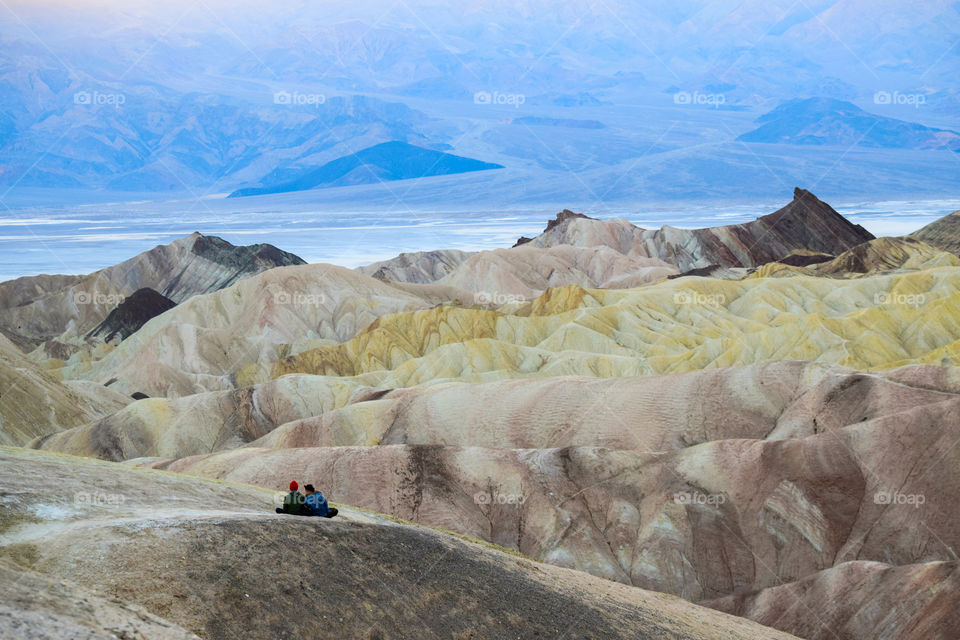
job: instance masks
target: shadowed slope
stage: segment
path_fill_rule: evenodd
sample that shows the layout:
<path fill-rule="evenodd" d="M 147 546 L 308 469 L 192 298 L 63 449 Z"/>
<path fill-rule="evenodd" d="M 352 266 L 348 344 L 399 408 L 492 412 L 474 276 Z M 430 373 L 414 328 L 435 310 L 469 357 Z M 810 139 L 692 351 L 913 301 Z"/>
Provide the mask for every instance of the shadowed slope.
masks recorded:
<path fill-rule="evenodd" d="M 89 333 L 87 337 L 96 337 L 108 342 L 113 340 L 122 341 L 137 331 L 148 321 L 154 317 L 176 306 L 174 302 L 148 287 L 137 291 L 125 300 L 108 315 L 106 319 L 102 322 Z"/>

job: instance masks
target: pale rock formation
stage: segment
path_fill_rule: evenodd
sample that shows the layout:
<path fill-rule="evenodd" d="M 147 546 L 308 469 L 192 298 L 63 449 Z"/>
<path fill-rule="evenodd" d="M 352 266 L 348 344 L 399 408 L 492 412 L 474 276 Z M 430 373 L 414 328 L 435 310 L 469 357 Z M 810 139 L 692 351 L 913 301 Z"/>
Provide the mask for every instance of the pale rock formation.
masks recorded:
<path fill-rule="evenodd" d="M 146 323 L 142 328 L 98 361 L 75 356 L 61 369 L 64 379 L 88 379 L 103 383 L 117 381 L 111 385 L 128 393 L 174 397 L 209 391 L 228 390 L 264 379 L 273 361 L 304 346 L 346 341 L 381 315 L 430 306 L 426 300 L 349 269 L 326 265 L 308 265 L 273 269 L 211 294 L 196 296 Z"/>
<path fill-rule="evenodd" d="M 234 448 L 258 439 L 282 424 L 311 416 L 320 415 L 346 405 L 351 399 L 362 395 L 365 389 L 347 381 L 311 376 L 289 376 L 264 384 L 235 390 L 203 393 L 173 399 L 161 398 L 142 399 L 113 414 L 79 427 L 37 439 L 31 446 L 60 451 L 70 451 L 82 455 L 113 460 L 123 460 L 145 456 L 182 456 Z"/>
<path fill-rule="evenodd" d="M 930 638 L 949 638 L 960 626 L 960 610 L 955 599 L 960 585 L 960 568 L 955 560 L 951 562 L 933 562 L 896 566 L 880 562 L 858 561 L 845 562 L 792 583 L 705 602 L 706 606 L 752 619 L 773 628 L 784 629 L 809 640 L 824 640 L 838 638 L 895 638 L 899 640 L 924 640 Z"/>

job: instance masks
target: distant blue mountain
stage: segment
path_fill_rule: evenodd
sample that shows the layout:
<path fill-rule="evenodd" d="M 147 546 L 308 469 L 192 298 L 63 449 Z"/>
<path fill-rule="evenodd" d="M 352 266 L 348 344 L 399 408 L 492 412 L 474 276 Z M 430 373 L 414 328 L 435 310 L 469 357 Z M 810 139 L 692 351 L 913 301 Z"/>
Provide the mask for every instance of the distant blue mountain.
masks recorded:
<path fill-rule="evenodd" d="M 960 134 L 954 131 L 932 128 L 920 124 L 872 114 L 849 102 L 826 98 L 793 99 L 785 102 L 755 121 L 763 126 L 739 136 L 737 140 L 744 142 L 775 143 L 802 145 L 829 145 L 856 146 L 890 149 L 945 149 L 960 153 Z"/>
<path fill-rule="evenodd" d="M 379 144 L 329 162 L 318 168 L 310 170 L 288 181 L 260 187 L 239 189 L 229 196 L 238 197 L 292 192 L 312 189 L 384 182 L 434 176 L 448 175 L 505 168 L 501 165 L 490 163 L 424 148 L 398 141 Z"/>

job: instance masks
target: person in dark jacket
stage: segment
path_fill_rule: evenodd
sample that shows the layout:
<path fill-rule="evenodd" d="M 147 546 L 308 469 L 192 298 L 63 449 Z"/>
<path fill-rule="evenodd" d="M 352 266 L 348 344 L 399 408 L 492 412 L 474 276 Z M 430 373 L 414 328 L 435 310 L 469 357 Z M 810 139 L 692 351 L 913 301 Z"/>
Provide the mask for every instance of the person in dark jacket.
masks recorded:
<path fill-rule="evenodd" d="M 306 484 L 304 488 L 306 496 L 304 506 L 304 515 L 332 518 L 338 514 L 338 509 L 330 507 L 327 499 L 310 484 Z"/>
<path fill-rule="evenodd" d="M 282 508 L 277 508 L 275 512 L 293 515 L 306 515 L 305 506 L 305 496 L 299 492 L 299 485 L 295 480 L 290 483 L 289 487 L 290 491 L 284 498 Z"/>

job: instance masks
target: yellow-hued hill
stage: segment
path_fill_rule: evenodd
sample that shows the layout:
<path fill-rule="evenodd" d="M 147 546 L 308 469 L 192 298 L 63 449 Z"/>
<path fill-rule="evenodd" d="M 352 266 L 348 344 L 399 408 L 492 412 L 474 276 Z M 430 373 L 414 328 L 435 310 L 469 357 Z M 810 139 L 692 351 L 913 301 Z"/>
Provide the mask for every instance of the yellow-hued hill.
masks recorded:
<path fill-rule="evenodd" d="M 960 350 L 960 267 L 942 267 L 918 272 L 840 280 L 801 275 L 791 278 L 753 278 L 739 282 L 687 277 L 632 290 L 585 290 L 576 286 L 555 289 L 511 313 L 448 306 L 383 316 L 354 338 L 342 344 L 313 348 L 275 363 L 273 377 L 294 373 L 355 376 L 366 385 L 400 387 L 453 379 L 468 381 L 555 375 L 619 376 L 673 373 L 775 360 L 803 360 L 842 365 L 863 370 L 892 368 L 912 363 L 940 364 L 958 360 Z"/>

